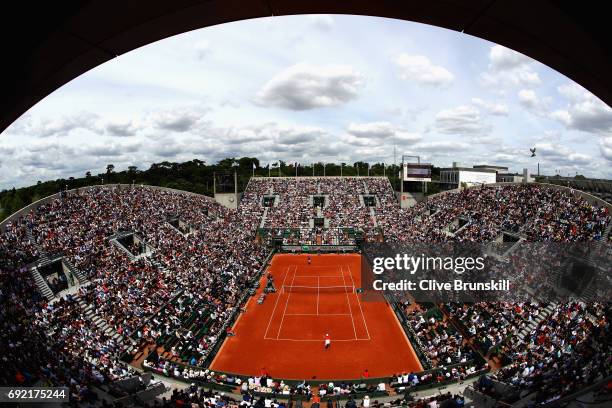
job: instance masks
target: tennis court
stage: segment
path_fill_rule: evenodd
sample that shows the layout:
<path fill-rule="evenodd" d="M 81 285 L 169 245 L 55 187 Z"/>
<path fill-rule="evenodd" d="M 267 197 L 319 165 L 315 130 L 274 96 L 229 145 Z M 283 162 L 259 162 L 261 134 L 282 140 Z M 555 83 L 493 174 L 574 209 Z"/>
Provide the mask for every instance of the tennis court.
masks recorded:
<path fill-rule="evenodd" d="M 296 265 L 288 266 L 278 279 L 283 279 L 278 286 L 280 292 L 276 297 L 275 305 L 263 338 L 269 340 L 316 341 L 320 342 L 328 332 L 334 341 L 369 341 L 370 338 L 362 306 L 358 296 L 355 292 L 355 281 L 351 273 L 350 265 L 338 265 L 335 269 L 328 266 Z M 303 330 L 306 324 L 309 330 Z"/>
<path fill-rule="evenodd" d="M 266 273 L 272 274 L 277 292 L 269 294 L 263 304 L 256 304 L 265 284 L 265 277 L 258 292 L 247 302 L 246 311 L 238 319 L 233 329 L 236 335 L 227 338 L 211 366 L 212 370 L 257 376 L 263 369 L 276 378 L 297 379 L 358 379 L 366 368 L 372 376 L 385 376 L 400 372 L 420 371 L 421 366 L 390 306 L 384 302 L 362 302 L 356 289 L 360 287 L 360 254 L 312 255 L 311 265 L 307 261 L 307 255 L 279 254 L 274 257 Z M 331 336 L 331 347 L 326 351 L 323 346 L 326 333 Z"/>

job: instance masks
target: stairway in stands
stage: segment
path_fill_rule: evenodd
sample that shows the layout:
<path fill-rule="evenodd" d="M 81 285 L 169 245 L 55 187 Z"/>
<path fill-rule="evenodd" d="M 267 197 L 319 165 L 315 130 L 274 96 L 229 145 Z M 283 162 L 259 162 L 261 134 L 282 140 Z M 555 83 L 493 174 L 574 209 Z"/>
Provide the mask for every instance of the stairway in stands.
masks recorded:
<path fill-rule="evenodd" d="M 83 272 L 78 269 L 73 265 L 67 259 L 63 259 L 63 263 L 78 280 L 80 284 L 83 284 L 87 282 L 87 278 Z"/>
<path fill-rule="evenodd" d="M 148 260 L 148 261 L 166 276 L 171 275 L 172 273 L 172 271 L 168 270 L 163 264 L 153 257 L 149 257 Z"/>
<path fill-rule="evenodd" d="M 552 314 L 556 308 L 558 304 L 555 302 L 550 302 L 538 315 L 535 319 L 528 324 L 519 334 L 518 336 L 521 340 L 525 340 L 530 334 L 538 325 Z"/>
<path fill-rule="evenodd" d="M 269 208 L 267 207 L 265 207 L 264 210 L 259 227 L 259 228 L 263 228 L 265 227 L 265 223 L 266 221 Z"/>
<path fill-rule="evenodd" d="M 27 227 L 26 232 L 26 236 L 28 240 L 34 247 L 37 251 L 39 256 L 37 260 L 39 264 L 44 264 L 48 262 L 50 260 L 47 253 L 38 243 L 35 238 L 31 229 Z"/>
<path fill-rule="evenodd" d="M 365 181 L 366 180 L 362 180 L 362 182 L 364 189 L 365 194 L 368 195 L 370 194 L 369 191 L 367 184 Z"/>
<path fill-rule="evenodd" d="M 29 270 L 37 286 L 40 293 L 50 302 L 55 297 L 53 292 L 46 281 L 38 271 L 36 265 Z M 26 236 L 31 244 L 35 247 L 39 255 L 37 261 L 37 265 L 42 265 L 50 261 L 48 254 L 43 249 L 37 242 L 34 237 L 32 230 L 28 227 L 26 230 Z"/>
<path fill-rule="evenodd" d="M 96 314 L 94 312 L 95 308 L 91 305 L 86 303 L 81 296 L 76 296 L 79 305 L 83 311 L 86 318 L 92 322 L 103 332 L 114 339 L 118 342 L 123 341 L 123 337 L 107 324 L 107 322 Z"/>
<path fill-rule="evenodd" d="M 374 228 L 378 228 L 378 223 L 376 214 L 375 207 L 369 207 L 369 211 L 372 221 Z M 365 180 L 361 180 L 364 188 L 364 194 L 369 195 L 370 195 L 369 189 Z M 364 205 L 363 196 L 359 196 L 362 207 Z M 377 204 L 378 202 L 378 197 L 375 197 Z"/>
<path fill-rule="evenodd" d="M 37 286 L 40 293 L 50 302 L 55 297 L 52 291 L 45 280 L 35 267 L 34 267 L 29 270 Z"/>

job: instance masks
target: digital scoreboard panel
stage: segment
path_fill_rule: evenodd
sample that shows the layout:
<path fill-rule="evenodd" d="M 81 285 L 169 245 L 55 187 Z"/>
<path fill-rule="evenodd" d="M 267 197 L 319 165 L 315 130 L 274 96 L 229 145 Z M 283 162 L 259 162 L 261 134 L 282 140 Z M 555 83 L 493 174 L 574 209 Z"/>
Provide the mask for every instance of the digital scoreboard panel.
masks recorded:
<path fill-rule="evenodd" d="M 429 163 L 422 163 L 418 164 L 414 163 L 404 163 L 403 168 L 403 181 L 418 181 L 431 182 L 431 173 L 432 165 Z"/>

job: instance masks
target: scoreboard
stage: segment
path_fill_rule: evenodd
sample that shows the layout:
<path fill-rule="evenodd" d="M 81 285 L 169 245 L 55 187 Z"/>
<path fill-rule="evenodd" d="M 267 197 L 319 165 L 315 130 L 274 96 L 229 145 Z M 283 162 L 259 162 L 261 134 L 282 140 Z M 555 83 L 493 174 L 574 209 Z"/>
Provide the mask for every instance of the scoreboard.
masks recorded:
<path fill-rule="evenodd" d="M 418 164 L 414 163 L 403 163 L 403 181 L 412 181 L 431 182 L 431 173 L 432 165 L 429 163 L 422 163 Z"/>

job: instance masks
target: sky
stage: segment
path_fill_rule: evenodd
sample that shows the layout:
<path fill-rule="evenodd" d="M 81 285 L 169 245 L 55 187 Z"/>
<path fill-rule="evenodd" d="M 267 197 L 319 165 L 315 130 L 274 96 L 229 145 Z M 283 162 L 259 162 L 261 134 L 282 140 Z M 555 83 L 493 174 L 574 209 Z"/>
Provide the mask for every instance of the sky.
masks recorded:
<path fill-rule="evenodd" d="M 612 178 L 612 109 L 570 79 L 540 63 L 500 45 L 450 30 L 399 20 L 358 16 L 313 15 L 262 18 L 213 26 L 168 38 L 124 54 L 87 72 L 47 96 L 0 134 L 0 189 L 24 186 L 47 180 L 102 173 L 111 162 L 118 171 L 133 165 L 145 170 L 154 162 L 200 159 L 210 164 L 227 157 L 256 156 L 263 166 L 280 159 L 289 162 L 400 162 L 402 155 L 419 155 L 422 161 L 449 168 L 455 161 L 467 166 L 479 164 L 503 165 L 519 173 L 525 168 L 547 174 Z M 531 159 L 529 149 L 535 147 L 538 156 Z"/>

